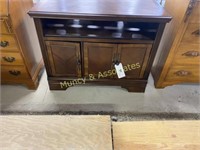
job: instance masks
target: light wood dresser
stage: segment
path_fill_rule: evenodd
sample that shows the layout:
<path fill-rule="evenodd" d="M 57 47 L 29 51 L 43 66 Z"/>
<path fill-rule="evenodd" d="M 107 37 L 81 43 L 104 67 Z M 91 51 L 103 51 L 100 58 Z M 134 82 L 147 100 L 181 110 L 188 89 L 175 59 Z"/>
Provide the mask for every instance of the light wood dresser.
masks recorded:
<path fill-rule="evenodd" d="M 166 26 L 154 63 L 153 67 L 152 72 L 155 82 L 155 88 L 163 88 L 167 86 L 179 83 L 199 83 L 200 79 L 200 44 L 200 14 L 200 0 L 166 0 L 165 9 L 173 16 L 173 20 Z"/>
<path fill-rule="evenodd" d="M 33 6 L 32 0 L 0 0 L 0 29 L 0 47 L 1 69 L 1 84 L 22 84 L 26 85 L 30 89 L 36 89 L 38 85 L 38 81 L 39 75 L 43 67 L 43 62 L 39 46 L 39 44 L 35 30 L 34 24 L 31 18 L 27 15 L 27 11 Z"/>

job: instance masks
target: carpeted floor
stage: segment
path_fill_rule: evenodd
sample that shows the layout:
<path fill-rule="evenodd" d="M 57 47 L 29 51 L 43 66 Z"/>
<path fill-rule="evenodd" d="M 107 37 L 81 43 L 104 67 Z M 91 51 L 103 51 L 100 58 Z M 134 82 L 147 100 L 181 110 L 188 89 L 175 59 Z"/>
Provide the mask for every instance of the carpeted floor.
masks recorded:
<path fill-rule="evenodd" d="M 4 112 L 0 112 L 0 115 L 63 115 L 61 116 L 66 115 L 110 115 L 113 122 L 114 121 L 118 122 L 129 121 L 135 121 L 154 120 L 200 120 L 200 114 L 194 113 L 135 113 L 125 112 L 121 113 L 111 112 L 6 112 L 2 111 Z"/>

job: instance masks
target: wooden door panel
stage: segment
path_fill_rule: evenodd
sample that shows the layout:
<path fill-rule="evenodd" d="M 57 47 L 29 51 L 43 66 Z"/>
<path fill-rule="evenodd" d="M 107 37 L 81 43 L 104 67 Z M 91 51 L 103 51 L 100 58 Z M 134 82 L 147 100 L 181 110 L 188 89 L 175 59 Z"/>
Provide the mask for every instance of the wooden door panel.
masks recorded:
<path fill-rule="evenodd" d="M 119 44 L 118 47 L 118 52 L 117 56 L 120 63 L 121 62 L 124 68 L 126 76 L 126 78 L 142 78 L 147 64 L 149 55 L 151 48 L 151 44 Z"/>
<path fill-rule="evenodd" d="M 112 73 L 110 71 L 115 68 L 113 68 L 114 55 L 116 54 L 117 50 L 117 45 L 115 44 L 94 43 L 93 43 L 84 43 L 84 65 L 85 73 L 84 71 L 85 76 L 89 76 L 87 75 L 91 74 L 98 78 L 110 78 L 112 77 Z"/>
<path fill-rule="evenodd" d="M 52 74 L 55 76 L 61 76 L 76 77 L 80 77 L 81 75 L 81 64 L 80 51 L 80 47 L 79 43 L 61 42 L 51 42 L 47 41 L 46 43 L 48 51 L 49 58 L 52 71 Z"/>

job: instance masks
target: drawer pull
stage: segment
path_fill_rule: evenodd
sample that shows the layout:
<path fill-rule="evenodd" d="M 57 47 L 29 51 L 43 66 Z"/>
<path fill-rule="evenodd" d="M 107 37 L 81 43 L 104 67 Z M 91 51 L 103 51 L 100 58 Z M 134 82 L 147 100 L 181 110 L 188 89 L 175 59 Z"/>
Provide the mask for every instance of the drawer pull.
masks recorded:
<path fill-rule="evenodd" d="M 199 36 L 200 36 L 200 30 L 199 29 L 193 32 L 192 31 L 192 35 Z"/>
<path fill-rule="evenodd" d="M 17 76 L 21 74 L 21 72 L 16 70 L 11 70 L 8 72 L 12 75 Z"/>
<path fill-rule="evenodd" d="M 200 53 L 197 51 L 188 51 L 188 52 L 181 54 L 184 56 L 192 57 L 196 57 L 200 56 Z"/>
<path fill-rule="evenodd" d="M 187 76 L 191 74 L 192 73 L 184 70 L 181 70 L 174 73 L 175 74 L 178 76 Z"/>
<path fill-rule="evenodd" d="M 9 42 L 7 41 L 1 41 L 0 44 L 1 47 L 7 47 L 9 44 Z"/>
<path fill-rule="evenodd" d="M 11 63 L 15 61 L 15 58 L 13 57 L 3 57 L 4 60 Z"/>
<path fill-rule="evenodd" d="M 195 0 L 190 0 L 190 2 L 187 9 L 186 13 L 185 17 L 186 15 L 184 22 L 187 22 L 188 19 L 191 14 L 195 4 Z"/>

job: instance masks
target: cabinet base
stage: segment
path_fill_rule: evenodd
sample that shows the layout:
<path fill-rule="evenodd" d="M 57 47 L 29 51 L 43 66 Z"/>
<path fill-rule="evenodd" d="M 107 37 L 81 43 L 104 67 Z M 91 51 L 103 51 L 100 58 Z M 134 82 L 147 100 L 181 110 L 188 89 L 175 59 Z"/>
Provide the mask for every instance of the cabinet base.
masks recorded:
<path fill-rule="evenodd" d="M 120 87 L 127 89 L 128 92 L 145 92 L 146 85 L 138 85 L 136 86 L 129 87 L 123 86 Z"/>
<path fill-rule="evenodd" d="M 34 81 L 31 79 L 19 80 L 15 81 L 11 80 L 5 80 L 0 83 L 3 84 L 7 85 L 7 84 L 11 85 L 15 85 L 19 84 L 24 85 L 30 90 L 36 90 L 39 84 L 39 77 L 37 77 Z"/>
<path fill-rule="evenodd" d="M 100 85 L 121 86 L 123 88 L 127 89 L 128 92 L 145 92 L 146 84 L 147 84 L 147 80 L 132 80 L 128 79 L 116 80 L 97 80 L 93 81 L 89 80 L 86 79 L 86 82 L 83 84 L 79 84 L 82 85 Z M 65 85 L 71 85 L 69 83 L 75 80 L 71 79 L 59 79 L 49 78 L 48 81 L 49 85 L 49 89 L 52 90 L 65 90 L 73 86 L 77 86 L 72 84 L 71 86 L 64 86 L 64 82 L 65 83 L 66 83 Z"/>

